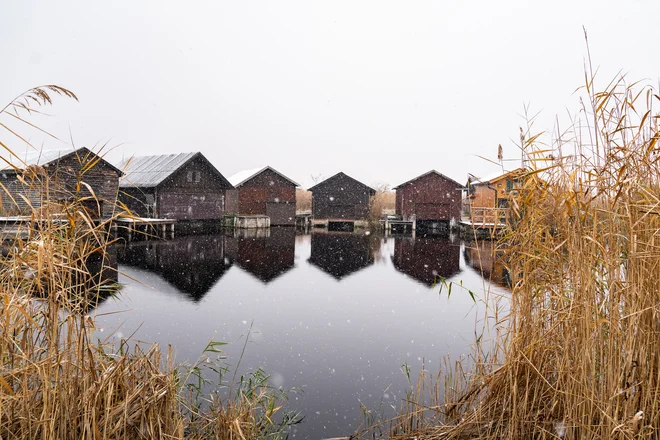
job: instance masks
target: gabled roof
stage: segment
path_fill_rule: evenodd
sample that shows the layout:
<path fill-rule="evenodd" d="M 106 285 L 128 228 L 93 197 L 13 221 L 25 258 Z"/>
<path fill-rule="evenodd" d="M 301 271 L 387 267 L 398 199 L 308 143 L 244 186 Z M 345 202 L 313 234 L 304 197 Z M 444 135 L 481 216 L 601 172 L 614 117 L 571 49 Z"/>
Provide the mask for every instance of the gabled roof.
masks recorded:
<path fill-rule="evenodd" d="M 17 154 L 3 155 L 2 159 L 4 163 L 1 171 L 10 172 L 23 169 L 27 167 L 36 165 L 46 167 L 54 164 L 61 160 L 75 155 L 83 158 L 92 155 L 96 157 L 118 173 L 121 177 L 124 173 L 115 166 L 93 151 L 85 147 L 73 148 L 57 150 L 29 150 L 22 154 Z"/>
<path fill-rule="evenodd" d="M 452 179 L 435 170 L 431 170 L 429 171 L 416 177 L 398 185 L 391 189 L 395 190 L 407 184 L 422 178 L 426 176 L 431 174 L 435 174 L 455 184 L 460 187 L 464 186 L 453 179 Z"/>
<path fill-rule="evenodd" d="M 123 160 L 117 164 L 118 168 L 124 169 L 125 176 L 120 182 L 120 187 L 155 187 L 159 185 L 192 160 L 198 157 L 200 157 L 210 165 L 212 170 L 229 186 L 232 186 L 223 175 L 199 152 L 143 156 L 134 156 L 128 159 Z"/>
<path fill-rule="evenodd" d="M 231 176 L 228 180 L 234 187 L 238 187 L 265 171 L 269 170 L 273 172 L 297 187 L 300 185 L 286 176 L 269 166 L 265 166 L 265 167 L 246 170 L 241 171 Z"/>
<path fill-rule="evenodd" d="M 484 177 L 478 177 L 470 174 L 473 178 L 472 180 L 468 179 L 468 183 L 472 185 L 487 184 L 499 180 L 508 176 L 512 174 L 522 174 L 527 171 L 523 168 L 519 168 L 509 171 L 503 171 L 505 172 L 500 171 L 496 173 L 493 173 Z"/>
<path fill-rule="evenodd" d="M 349 176 L 342 172 L 340 172 L 324 180 L 309 188 L 308 191 L 312 192 L 319 187 L 324 186 L 334 180 L 343 176 L 351 180 L 368 189 L 371 194 L 372 195 L 376 193 L 376 190 L 361 182 Z"/>

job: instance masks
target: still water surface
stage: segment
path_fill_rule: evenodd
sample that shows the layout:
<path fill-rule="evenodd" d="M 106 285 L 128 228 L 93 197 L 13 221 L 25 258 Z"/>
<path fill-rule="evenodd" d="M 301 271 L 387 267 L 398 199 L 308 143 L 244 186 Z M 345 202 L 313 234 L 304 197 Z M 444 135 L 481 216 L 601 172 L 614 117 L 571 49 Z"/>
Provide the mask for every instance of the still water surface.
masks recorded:
<path fill-rule="evenodd" d="M 270 375 L 272 385 L 304 390 L 290 395 L 289 408 L 304 413 L 304 422 L 294 428 L 290 437 L 317 439 L 352 434 L 361 420 L 360 403 L 371 409 L 397 407 L 409 384 L 400 367 L 407 363 L 415 374 L 424 363 L 427 370 L 436 371 L 447 354 L 453 359 L 470 355 L 476 328 L 482 327 L 485 308 L 481 301 L 485 288 L 497 295 L 506 295 L 506 289 L 484 282 L 472 247 L 444 237 L 388 237 L 347 233 L 316 233 L 298 236 L 292 228 L 272 229 L 268 234 L 251 232 L 181 237 L 167 241 L 133 242 L 118 249 L 119 280 L 124 286 L 119 296 L 103 302 L 97 309 L 98 337 L 127 338 L 173 345 L 177 362 L 195 362 L 211 339 L 231 343 L 223 347 L 230 364 L 238 362 L 249 330 L 253 326 L 238 374 L 261 367 Z M 462 284 L 476 294 L 477 304 L 464 289 L 453 288 L 450 296 L 433 284 L 437 276 Z M 486 275 L 490 276 L 491 264 L 487 264 Z"/>

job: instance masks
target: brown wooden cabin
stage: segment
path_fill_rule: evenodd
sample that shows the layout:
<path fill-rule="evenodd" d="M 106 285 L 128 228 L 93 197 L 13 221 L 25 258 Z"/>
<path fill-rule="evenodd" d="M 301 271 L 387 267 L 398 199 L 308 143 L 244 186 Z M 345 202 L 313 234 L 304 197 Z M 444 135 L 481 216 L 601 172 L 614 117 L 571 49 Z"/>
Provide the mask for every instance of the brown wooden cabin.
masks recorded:
<path fill-rule="evenodd" d="M 228 197 L 227 212 L 242 216 L 255 215 L 265 215 L 269 217 L 271 226 L 295 226 L 296 204 L 296 189 L 299 184 L 269 166 L 260 169 L 243 171 L 231 176 L 229 180 L 234 186 L 233 190 L 228 191 Z"/>
<path fill-rule="evenodd" d="M 145 156 L 135 156 L 116 165 L 126 173 L 120 184 L 121 191 L 119 198 L 130 210 L 133 214 L 140 217 L 172 219 L 179 221 L 214 220 L 223 218 L 225 210 L 226 191 L 233 188 L 227 179 L 199 152 Z"/>
<path fill-rule="evenodd" d="M 370 212 L 370 199 L 377 192 L 372 188 L 353 178 L 340 172 L 308 189 L 312 194 L 312 220 L 327 220 L 328 222 L 345 223 L 368 219 Z"/>
<path fill-rule="evenodd" d="M 508 172 L 500 173 L 494 176 L 485 178 L 469 177 L 467 185 L 467 193 L 468 207 L 473 223 L 496 223 L 506 221 L 507 212 L 510 207 L 511 200 L 516 194 L 527 172 L 524 168 L 519 168 Z"/>
<path fill-rule="evenodd" d="M 418 222 L 451 222 L 460 220 L 461 210 L 461 190 L 464 186 L 452 179 L 434 170 L 430 171 L 401 184 L 396 187 L 396 204 L 395 211 L 403 220 L 410 221 L 414 219 Z"/>
<path fill-rule="evenodd" d="M 395 268 L 401 272 L 424 284 L 431 286 L 440 282 L 444 278 L 448 278 L 457 274 L 461 271 L 460 266 L 460 246 L 452 243 L 447 239 L 435 237 L 421 237 L 416 238 L 408 237 L 402 237 L 395 240 L 394 254 L 391 258 Z"/>
<path fill-rule="evenodd" d="M 4 156 L 9 165 L 0 172 L 0 182 L 6 190 L 1 193 L 3 215 L 16 215 L 29 214 L 32 208 L 43 209 L 48 201 L 52 209 L 58 209 L 55 205 L 63 205 L 73 200 L 80 200 L 93 218 L 109 218 L 115 213 L 119 184 L 119 178 L 123 175 L 122 171 L 88 148 L 83 147 L 75 149 L 31 152 L 20 157 Z"/>

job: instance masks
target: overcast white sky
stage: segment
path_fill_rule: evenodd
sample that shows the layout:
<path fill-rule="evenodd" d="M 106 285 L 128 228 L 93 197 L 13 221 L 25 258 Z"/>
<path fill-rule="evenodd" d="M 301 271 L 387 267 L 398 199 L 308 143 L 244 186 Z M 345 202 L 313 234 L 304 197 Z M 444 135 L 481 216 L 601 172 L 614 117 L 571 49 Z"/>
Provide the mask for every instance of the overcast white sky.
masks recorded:
<path fill-rule="evenodd" d="M 268 164 L 308 187 L 313 175 L 330 176 L 340 170 L 367 183 L 400 183 L 433 168 L 463 183 L 468 172 L 478 175 L 490 174 L 495 167 L 475 155 L 496 158 L 500 142 L 508 158 L 520 157 L 511 140 L 517 138 L 524 102 L 542 113 L 537 129 L 552 129 L 555 114 L 578 109 L 574 90 L 584 82 L 583 65 L 586 54 L 582 26 L 587 27 L 594 64 L 600 67 L 599 79 L 606 83 L 621 69 L 633 80 L 660 76 L 656 23 L 660 10 L 660 1 L 564 1 L 323 1 L 116 1 L 112 2 L 0 0 L 0 107 L 33 85 L 55 84 L 69 88 L 80 97 L 80 103 L 59 99 L 48 111 L 53 117 L 33 119 L 69 142 L 69 128 L 78 147 L 108 142 L 115 147 L 111 157 L 201 150 L 226 177 L 240 170 Z M 45 139 L 44 149 L 62 148 L 67 145 Z M 32 133 L 31 139 L 40 146 L 43 139 Z"/>

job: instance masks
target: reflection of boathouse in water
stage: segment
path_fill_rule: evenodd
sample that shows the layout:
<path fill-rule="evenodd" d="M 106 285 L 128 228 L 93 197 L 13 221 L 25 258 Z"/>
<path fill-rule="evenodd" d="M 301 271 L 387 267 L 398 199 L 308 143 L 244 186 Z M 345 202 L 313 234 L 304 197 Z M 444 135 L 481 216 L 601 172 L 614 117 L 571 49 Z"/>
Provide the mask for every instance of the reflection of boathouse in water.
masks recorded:
<path fill-rule="evenodd" d="M 117 263 L 118 251 L 115 245 L 106 246 L 105 252 L 96 252 L 87 257 L 85 264 L 85 272 L 73 272 L 73 285 L 81 284 L 87 292 L 87 301 L 85 305 L 86 312 L 95 308 L 119 290 L 118 279 L 118 268 Z"/>
<path fill-rule="evenodd" d="M 438 277 L 448 278 L 460 272 L 460 246 L 452 243 L 447 239 L 436 237 L 426 237 L 420 238 L 403 237 L 395 239 L 394 254 L 391 259 L 396 269 L 421 282 L 430 286 L 439 281 Z"/>
<path fill-rule="evenodd" d="M 158 274 L 181 292 L 187 295 L 194 301 L 199 301 L 224 274 L 231 266 L 233 262 L 225 256 L 225 237 L 221 235 L 199 235 L 182 237 L 167 241 L 154 241 L 132 242 L 126 245 L 119 253 L 119 263 L 147 270 Z"/>
<path fill-rule="evenodd" d="M 311 256 L 308 262 L 339 280 L 349 275 L 374 264 L 374 253 L 378 250 L 372 245 L 381 243 L 367 235 L 337 232 L 319 233 L 311 234 Z"/>
<path fill-rule="evenodd" d="M 511 278 L 502 258 L 502 252 L 496 250 L 496 243 L 489 240 L 483 240 L 470 243 L 465 246 L 464 256 L 466 263 L 477 271 L 480 272 L 483 278 L 499 285 L 509 287 L 511 284 Z"/>
<path fill-rule="evenodd" d="M 227 238 L 227 253 L 238 266 L 264 283 L 269 283 L 294 267 L 295 258 L 295 229 L 274 227 L 265 230 L 257 229 L 236 230 L 236 237 Z"/>

